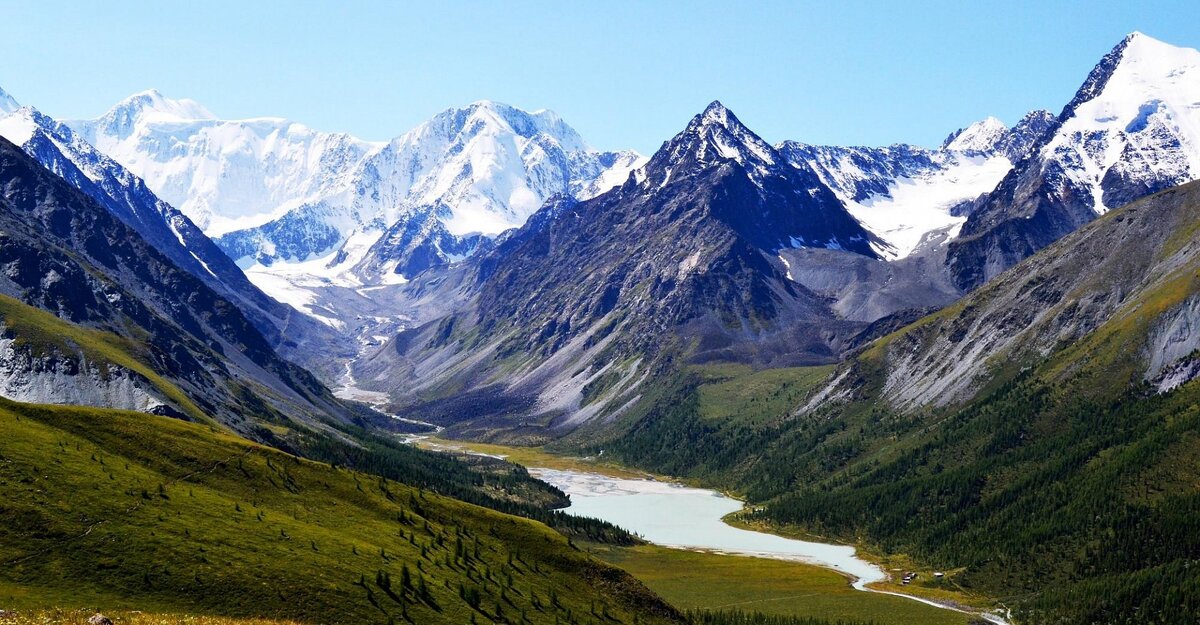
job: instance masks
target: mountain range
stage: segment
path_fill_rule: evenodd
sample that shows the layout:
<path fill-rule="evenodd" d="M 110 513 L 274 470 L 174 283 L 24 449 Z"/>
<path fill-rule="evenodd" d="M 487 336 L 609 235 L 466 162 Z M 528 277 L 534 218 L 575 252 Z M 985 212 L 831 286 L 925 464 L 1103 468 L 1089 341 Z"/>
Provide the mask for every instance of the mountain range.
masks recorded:
<path fill-rule="evenodd" d="M 1173 593 L 1196 586 L 1195 479 L 1194 407 L 1200 373 L 1200 243 L 1200 53 L 1133 32 L 1101 59 L 1059 114 L 1035 110 L 1011 126 L 991 117 L 950 133 L 940 146 L 825 146 L 764 140 L 719 101 L 710 103 L 651 155 L 597 151 L 555 114 L 484 101 L 452 109 L 387 142 L 370 142 L 276 118 L 220 120 L 199 104 L 148 91 L 129 97 L 95 120 L 58 122 L 0 91 L 0 367 L 0 396 L 19 401 L 133 410 L 195 421 L 309 457 L 361 469 L 402 466 L 408 484 L 431 482 L 433 462 L 376 438 L 374 432 L 436 423 L 443 435 L 614 457 L 624 463 L 733 489 L 759 504 L 751 519 L 829 534 L 965 571 L 959 579 L 994 594 L 1019 588 L 1018 608 L 1026 615 L 1067 622 L 1111 622 L 1135 604 L 1151 623 L 1182 614 Z M 459 466 L 439 492 L 552 523 L 545 506 L 494 495 L 493 484 Z M 335 395 L 370 397 L 400 421 Z M 524 476 L 503 484 L 555 501 Z"/>

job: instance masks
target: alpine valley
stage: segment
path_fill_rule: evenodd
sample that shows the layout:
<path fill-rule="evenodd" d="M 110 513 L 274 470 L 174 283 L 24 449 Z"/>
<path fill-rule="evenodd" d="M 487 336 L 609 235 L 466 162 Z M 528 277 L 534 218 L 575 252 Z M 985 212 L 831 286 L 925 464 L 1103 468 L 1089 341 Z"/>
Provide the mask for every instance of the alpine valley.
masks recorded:
<path fill-rule="evenodd" d="M 887 592 L 915 596 L 952 623 L 1193 623 L 1200 613 L 1200 82 L 1200 53 L 1133 32 L 1102 57 L 1059 113 L 1035 109 L 1010 125 L 991 116 L 949 133 L 942 145 L 836 146 L 765 140 L 718 100 L 708 104 L 651 154 L 596 150 L 557 114 L 484 100 L 444 111 L 393 139 L 376 143 L 278 118 L 220 119 L 199 103 L 150 90 L 130 96 L 93 120 L 57 120 L 0 92 L 0 608 L 114 606 L 136 611 L 318 623 L 638 623 L 803 625 L 909 619 L 879 607 Z M 855 594 L 868 610 L 771 614 L 691 602 L 646 570 L 656 547 L 610 522 L 564 514 L 571 498 L 512 460 L 628 474 L 641 471 L 735 494 L 750 504 L 729 522 L 785 535 L 854 545 L 896 578 Z"/>

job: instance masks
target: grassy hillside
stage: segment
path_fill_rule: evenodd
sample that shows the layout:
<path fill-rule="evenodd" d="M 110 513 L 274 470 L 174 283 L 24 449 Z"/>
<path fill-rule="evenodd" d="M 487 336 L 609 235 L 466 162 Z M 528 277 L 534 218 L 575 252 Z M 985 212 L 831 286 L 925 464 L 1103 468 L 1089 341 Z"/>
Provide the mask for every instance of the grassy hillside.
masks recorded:
<path fill-rule="evenodd" d="M 539 524 L 448 499 L 386 479 L 304 460 L 203 426 L 148 415 L 98 409 L 33 406 L 0 401 L 0 603 L 9 607 L 84 607 L 267 618 L 324 623 L 416 622 L 423 623 L 679 622 L 674 612 L 632 578 L 574 549 L 563 536 Z"/>

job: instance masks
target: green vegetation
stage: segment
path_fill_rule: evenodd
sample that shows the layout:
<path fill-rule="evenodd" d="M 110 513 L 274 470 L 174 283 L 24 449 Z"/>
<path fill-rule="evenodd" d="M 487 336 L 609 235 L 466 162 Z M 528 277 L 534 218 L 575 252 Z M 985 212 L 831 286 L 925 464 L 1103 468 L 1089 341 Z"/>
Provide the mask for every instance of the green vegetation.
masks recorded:
<path fill-rule="evenodd" d="M 215 616 L 184 614 L 151 614 L 135 611 L 103 612 L 115 625 L 300 625 L 294 621 L 284 621 L 254 618 L 236 618 Z M 68 610 L 58 609 L 40 609 L 0 615 L 0 625 L 89 625 L 87 620 L 98 611 L 75 609 Z"/>
<path fill-rule="evenodd" d="M 774 369 L 755 371 L 748 366 L 724 364 L 696 367 L 695 371 L 700 375 L 701 383 L 697 389 L 699 396 L 699 415 L 702 419 L 723 421 L 736 419 L 753 424 L 786 417 L 812 389 L 826 379 L 833 370 L 833 366 Z"/>
<path fill-rule="evenodd" d="M 0 605 L 19 610 L 103 606 L 107 609 L 267 618 L 318 623 L 661 623 L 682 621 L 677 614 L 629 576 L 573 548 L 568 539 L 538 523 L 466 504 L 382 477 L 309 461 L 203 426 L 142 414 L 99 409 L 34 406 L 0 401 Z"/>
<path fill-rule="evenodd" d="M 1200 572 L 1190 565 L 1200 556 L 1200 498 L 1195 467 L 1200 466 L 1200 389 L 1194 384 L 1167 397 L 1149 397 L 1133 392 L 1115 401 L 1100 403 L 1062 392 L 1035 379 L 1023 379 L 1008 385 L 944 423 L 926 442 L 886 462 L 872 463 L 840 484 L 808 489 L 778 498 L 755 516 L 843 536 L 861 530 L 887 551 L 905 551 L 939 566 L 964 568 L 960 582 L 1006 598 L 1033 621 L 1100 622 L 1180 622 L 1200 611 Z"/>
<path fill-rule="evenodd" d="M 341 426 L 354 439 L 352 443 L 326 436 L 315 435 L 298 444 L 304 457 L 354 469 L 422 488 L 462 501 L 541 522 L 572 538 L 612 544 L 631 545 L 642 542 L 627 531 L 605 521 L 571 515 L 556 509 L 569 506 L 569 499 L 559 490 L 530 476 L 523 466 L 499 459 L 467 454 L 450 455 L 420 450 L 391 438 L 385 438 L 357 428 Z"/>
<path fill-rule="evenodd" d="M 902 339 L 912 346 L 945 329 L 946 320 L 973 313 L 959 307 L 942 311 L 880 341 L 860 354 L 846 375 L 855 376 L 856 396 L 804 414 L 765 416 L 730 396 L 752 379 L 732 377 L 725 393 L 714 392 L 712 378 L 702 370 L 681 371 L 654 390 L 632 413 L 627 432 L 600 445 L 620 460 L 655 471 L 688 476 L 743 494 L 762 506 L 745 520 L 859 545 L 881 554 L 907 553 L 925 570 L 956 571 L 952 582 L 969 594 L 994 597 L 1028 622 L 1183 623 L 1200 613 L 1200 439 L 1200 382 L 1194 381 L 1162 396 L 1141 381 L 1155 324 L 1200 293 L 1200 275 L 1190 266 L 1156 277 L 1148 287 L 1127 298 L 1108 320 L 1083 337 L 1038 360 L 1033 355 L 995 364 L 993 380 L 963 406 L 897 411 L 878 398 L 888 363 L 888 343 Z M 785 396 L 786 374 L 758 373 L 755 397 Z M 1062 299 L 1068 308 L 1076 293 Z"/>
<path fill-rule="evenodd" d="M 907 625 L 913 623 L 932 625 L 962 625 L 968 622 L 968 615 L 927 605 L 900 597 L 855 591 L 844 576 L 830 569 L 788 561 L 679 550 L 647 545 L 629 548 L 590 546 L 589 551 L 603 560 L 628 571 L 671 604 L 681 609 L 696 611 L 696 623 L 756 623 L 761 621 L 714 620 L 704 615 L 739 612 L 744 616 L 754 613 L 798 619 L 778 621 L 782 623 L 804 623 L 806 618 L 823 622 L 834 621 L 873 622 L 879 625 Z"/>
<path fill-rule="evenodd" d="M 865 622 L 857 621 L 844 621 L 840 620 L 833 622 L 825 619 L 765 614 L 757 612 L 746 612 L 738 610 L 724 611 L 690 610 L 685 614 L 691 624 L 696 625 L 874 625 Z"/>
<path fill-rule="evenodd" d="M 470 441 L 449 440 L 431 437 L 419 442 L 420 447 L 427 450 L 451 454 L 461 458 L 477 457 L 481 454 L 503 457 L 507 461 L 521 466 L 596 473 L 619 478 L 642 478 L 647 476 L 647 472 L 632 470 L 616 463 L 600 461 L 597 456 L 572 456 L 553 453 L 542 447 L 527 447 Z"/>

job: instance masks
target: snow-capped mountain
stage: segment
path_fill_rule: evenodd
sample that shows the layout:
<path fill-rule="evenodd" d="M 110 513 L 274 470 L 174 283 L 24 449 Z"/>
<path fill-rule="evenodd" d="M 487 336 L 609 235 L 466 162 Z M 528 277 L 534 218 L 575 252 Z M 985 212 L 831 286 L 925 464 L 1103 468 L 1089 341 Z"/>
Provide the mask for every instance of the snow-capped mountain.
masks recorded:
<path fill-rule="evenodd" d="M 180 209 L 211 236 L 264 223 L 310 200 L 333 191 L 340 178 L 381 146 L 345 134 L 320 132 L 288 120 L 268 117 L 242 120 L 220 120 L 195 101 L 168 99 L 153 89 L 126 98 L 97 119 L 67 122 L 81 137 L 145 180 L 158 196 Z"/>
<path fill-rule="evenodd" d="M 1064 183 L 1073 187 L 1072 193 L 1086 189 L 1097 214 L 1115 208 L 1143 195 L 1200 177 L 1200 51 L 1176 47 L 1135 32 L 1102 62 L 1061 117 L 1062 124 L 1041 151 L 1042 158 L 1074 166 Z"/>
<path fill-rule="evenodd" d="M 623 180 L 641 161 L 635 153 L 600 153 L 588 147 L 581 137 L 555 114 L 548 111 L 527 112 L 501 103 L 481 101 L 460 109 L 449 109 L 387 144 L 369 156 L 345 178 L 338 191 L 304 205 L 263 226 L 223 235 L 217 242 L 245 266 L 254 262 L 263 265 L 327 256 L 332 273 L 353 269 L 357 278 L 373 283 L 381 278 L 369 272 L 380 264 L 353 252 L 361 236 L 378 238 L 386 231 L 409 230 L 408 220 L 423 221 L 433 208 L 444 230 L 442 241 L 459 248 L 475 235 L 494 235 L 520 225 L 551 196 L 563 193 L 581 196 L 594 195 Z M 441 254 L 423 265 L 448 263 L 453 254 Z M 450 244 L 447 237 L 464 239 Z"/>
<path fill-rule="evenodd" d="M 414 280 L 414 296 L 445 281 L 444 300 L 469 292 L 459 308 L 422 320 L 354 365 L 355 376 L 378 391 L 397 391 L 400 403 L 441 402 L 447 389 L 455 397 L 471 397 L 481 412 L 499 408 L 526 425 L 547 423 L 560 432 L 626 404 L 667 353 L 683 359 L 734 358 L 769 364 L 822 362 L 867 324 L 837 320 L 826 300 L 788 278 L 779 254 L 797 248 L 834 251 L 876 263 L 875 240 L 808 167 L 792 165 L 719 102 L 713 102 L 621 185 L 587 201 L 558 195 L 518 229 L 498 239 L 494 248 L 461 265 L 471 276 L 459 281 L 428 273 Z M 421 413 L 438 420 L 438 408 Z M 594 402 L 585 396 L 600 389 Z"/>
<path fill-rule="evenodd" d="M 294 324 L 304 328 L 316 339 L 318 335 L 307 319 L 295 319 L 292 310 L 267 296 L 249 281 L 239 269 L 187 216 L 155 195 L 142 180 L 88 143 L 66 126 L 30 107 L 17 107 L 9 114 L 0 116 L 0 135 L 15 144 L 45 167 L 97 202 L 180 268 L 195 276 L 220 295 L 237 305 L 263 335 L 277 345 L 284 343 L 279 329 Z"/>
<path fill-rule="evenodd" d="M 955 236 L 966 217 L 959 207 L 993 189 L 1018 161 L 1022 160 L 1055 118 L 1047 111 L 1033 111 L 1010 129 L 993 116 L 951 134 L 937 151 L 905 144 L 877 148 L 859 147 L 818 146 L 786 141 L 778 147 L 790 162 L 810 166 L 839 197 L 855 217 L 888 244 L 879 250 L 888 259 L 904 258 L 936 234 L 940 242 Z"/>
<path fill-rule="evenodd" d="M 306 283 L 332 279 L 348 284 L 395 282 L 430 266 L 444 264 L 475 248 L 479 234 L 490 236 L 520 225 L 550 196 L 566 192 L 580 198 L 592 197 L 623 181 L 644 159 L 633 152 L 601 152 L 591 149 L 576 132 L 551 111 L 528 112 L 487 100 L 444 112 L 388 143 L 368 143 L 343 134 L 321 133 L 282 119 L 218 120 L 193 100 L 170 100 L 153 90 L 126 99 L 98 119 L 71 124 L 86 138 L 146 180 L 150 186 L 204 226 L 221 247 L 269 291 L 285 273 L 291 281 L 304 274 Z M 406 232 L 401 249 L 386 249 L 380 239 L 387 232 L 389 241 Z M 432 213 L 438 220 L 436 227 L 427 220 Z"/>
<path fill-rule="evenodd" d="M 1200 178 L 1200 51 L 1172 46 L 1140 33 L 1133 33 L 1120 42 L 1093 70 L 1027 160 L 1007 174 L 995 190 L 971 206 L 959 240 L 951 245 L 949 263 L 959 287 L 970 290 L 1098 215 L 1148 194 Z"/>

